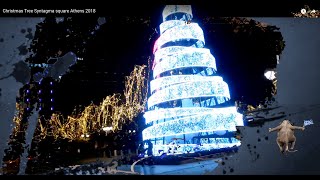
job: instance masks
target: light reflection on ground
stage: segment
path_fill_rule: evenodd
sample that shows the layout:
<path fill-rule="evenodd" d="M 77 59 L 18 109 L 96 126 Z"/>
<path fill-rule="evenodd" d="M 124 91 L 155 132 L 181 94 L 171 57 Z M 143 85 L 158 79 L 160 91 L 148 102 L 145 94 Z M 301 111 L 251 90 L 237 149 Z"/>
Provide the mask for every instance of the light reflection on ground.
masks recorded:
<path fill-rule="evenodd" d="M 207 171 L 211 171 L 215 169 L 218 165 L 217 160 L 219 159 L 211 159 L 209 160 L 201 161 L 178 165 L 154 165 L 150 166 L 144 165 L 138 165 L 134 166 L 134 171 L 137 172 L 142 175 L 202 175 L 206 173 Z M 117 168 L 118 170 L 129 171 L 130 171 L 131 166 L 129 165 L 122 165 Z"/>

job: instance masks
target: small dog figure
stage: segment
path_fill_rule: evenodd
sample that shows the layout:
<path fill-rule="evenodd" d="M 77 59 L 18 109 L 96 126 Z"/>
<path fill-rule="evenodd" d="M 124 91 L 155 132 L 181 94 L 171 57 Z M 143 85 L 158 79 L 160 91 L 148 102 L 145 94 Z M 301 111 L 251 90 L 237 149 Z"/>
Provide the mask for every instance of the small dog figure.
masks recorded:
<path fill-rule="evenodd" d="M 290 149 L 293 150 L 296 142 L 296 138 L 294 135 L 294 130 L 298 129 L 304 131 L 305 127 L 292 126 L 292 125 L 289 120 L 284 120 L 280 125 L 274 128 L 269 128 L 269 132 L 278 131 L 278 136 L 276 140 L 277 143 L 280 149 L 280 152 L 284 153 L 289 152 L 295 152 L 298 150 L 290 151 L 289 148 L 289 144 L 291 144 L 291 145 Z"/>

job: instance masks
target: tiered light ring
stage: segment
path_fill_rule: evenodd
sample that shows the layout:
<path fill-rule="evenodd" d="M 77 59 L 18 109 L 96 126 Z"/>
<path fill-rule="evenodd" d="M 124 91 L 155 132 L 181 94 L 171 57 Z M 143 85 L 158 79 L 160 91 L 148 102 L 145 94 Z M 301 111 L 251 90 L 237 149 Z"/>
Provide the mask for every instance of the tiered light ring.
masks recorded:
<path fill-rule="evenodd" d="M 229 106 L 226 104 L 230 99 L 230 95 L 228 84 L 224 82 L 222 77 L 216 74 L 217 69 L 215 59 L 209 49 L 203 48 L 205 44 L 203 32 L 199 25 L 190 21 L 193 16 L 191 6 L 187 5 L 167 5 L 163 12 L 163 23 L 160 24 L 160 31 L 161 35 L 155 43 L 153 50 L 154 55 L 153 70 L 153 78 L 150 82 L 151 95 L 148 100 L 148 110 L 144 115 L 148 127 L 142 131 L 143 140 L 149 140 L 153 145 L 152 153 L 156 156 L 165 153 L 190 153 L 200 151 L 223 148 L 227 148 L 240 145 L 240 141 L 231 136 L 232 132 L 236 132 L 236 126 L 243 126 L 242 114 L 239 114 L 234 106 Z"/>

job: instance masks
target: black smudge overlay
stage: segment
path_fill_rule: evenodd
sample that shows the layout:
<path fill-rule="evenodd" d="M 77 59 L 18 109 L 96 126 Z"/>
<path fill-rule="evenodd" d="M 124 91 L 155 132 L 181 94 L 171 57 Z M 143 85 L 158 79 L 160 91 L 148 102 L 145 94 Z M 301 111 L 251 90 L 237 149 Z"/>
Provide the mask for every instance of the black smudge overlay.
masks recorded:
<path fill-rule="evenodd" d="M 226 170 L 223 170 L 223 174 L 226 174 Z"/>
<path fill-rule="evenodd" d="M 31 40 L 33 39 L 33 37 L 32 33 L 28 33 L 25 37 Z"/>
<path fill-rule="evenodd" d="M 19 55 L 26 55 L 28 52 L 27 46 L 24 44 L 23 44 L 18 47 L 19 53 Z"/>
<path fill-rule="evenodd" d="M 27 64 L 23 61 L 19 61 L 18 63 L 14 64 L 14 69 L 11 75 L 15 78 L 17 82 L 22 82 L 20 83 L 25 84 L 29 82 L 30 78 L 30 69 Z"/>

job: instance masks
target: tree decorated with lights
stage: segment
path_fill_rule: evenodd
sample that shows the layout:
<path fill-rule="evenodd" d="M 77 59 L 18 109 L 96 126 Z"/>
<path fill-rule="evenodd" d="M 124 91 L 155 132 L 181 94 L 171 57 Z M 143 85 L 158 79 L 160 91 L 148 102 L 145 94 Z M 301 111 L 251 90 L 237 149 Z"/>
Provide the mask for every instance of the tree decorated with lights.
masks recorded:
<path fill-rule="evenodd" d="M 217 71 L 215 59 L 209 49 L 204 48 L 205 44 L 204 35 L 200 26 L 196 23 L 192 22 L 192 9 L 190 5 L 167 5 L 163 11 L 163 21 L 160 25 L 160 37 L 156 40 L 153 51 L 154 56 L 154 60 L 152 68 L 152 74 L 153 78 L 150 82 L 150 89 L 151 95 L 147 101 L 148 110 L 144 115 L 147 127 L 142 131 L 143 140 L 152 142 L 153 151 L 153 155 L 157 156 L 163 153 L 191 153 L 195 152 L 215 149 L 228 148 L 240 145 L 240 141 L 233 137 L 236 130 L 236 126 L 243 126 L 242 114 L 238 113 L 235 106 L 230 105 L 230 96 L 228 84 L 224 82 L 222 77 L 217 75 Z"/>

